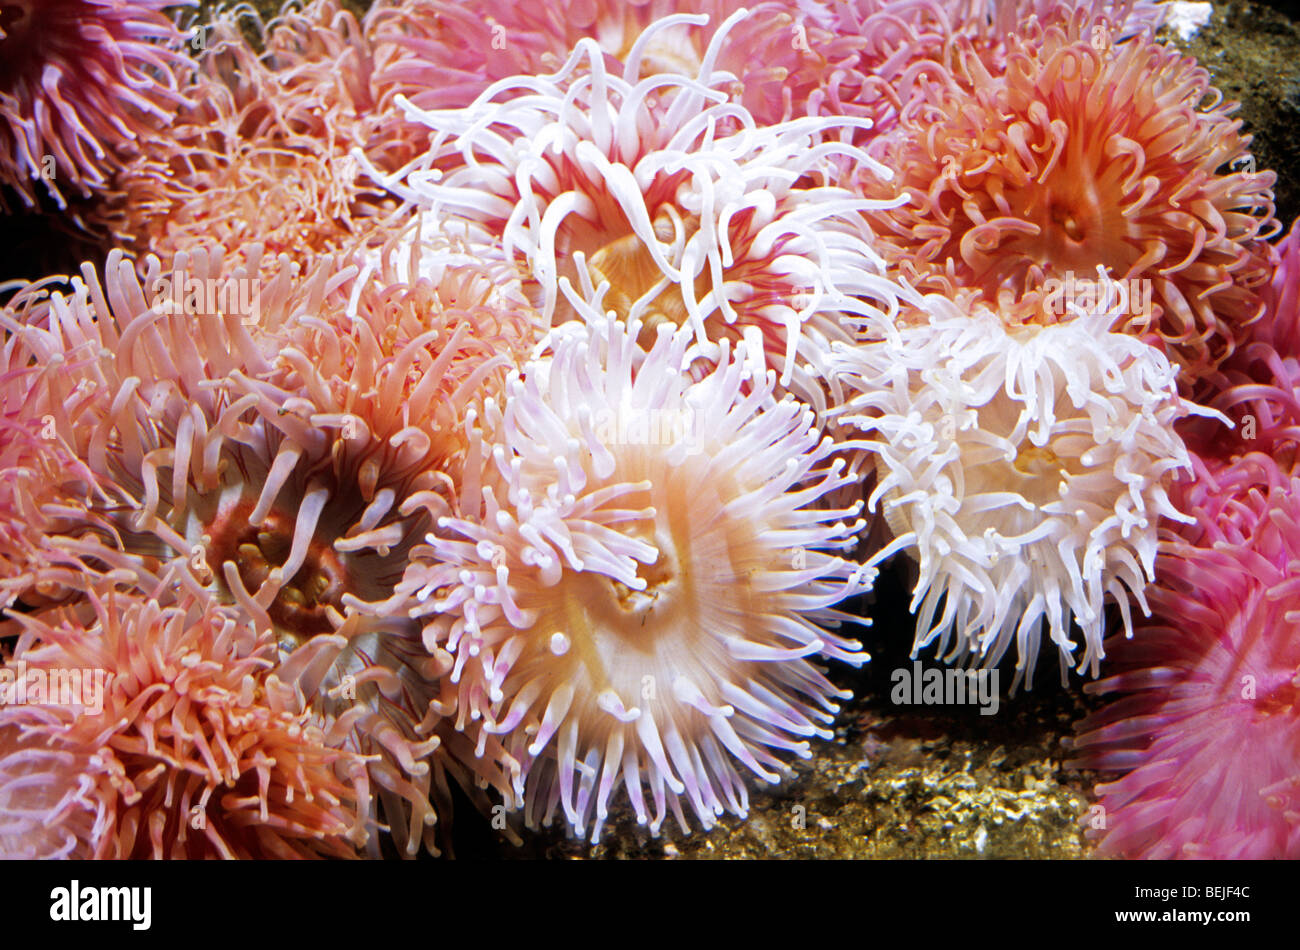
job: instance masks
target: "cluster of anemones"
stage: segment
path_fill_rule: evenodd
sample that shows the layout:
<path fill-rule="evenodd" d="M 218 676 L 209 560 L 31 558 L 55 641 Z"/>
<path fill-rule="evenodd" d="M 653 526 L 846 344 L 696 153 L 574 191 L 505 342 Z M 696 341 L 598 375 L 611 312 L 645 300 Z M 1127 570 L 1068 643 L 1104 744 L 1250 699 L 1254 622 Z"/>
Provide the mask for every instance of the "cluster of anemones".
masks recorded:
<path fill-rule="evenodd" d="M 382 0 L 360 21 L 333 0 L 315 0 L 245 34 L 237 10 L 195 28 L 188 56 L 148 3 L 147 29 L 104 10 L 101 37 L 132 36 L 117 58 L 148 136 L 117 120 L 26 132 L 29 143 L 117 149 L 116 162 L 82 178 L 105 193 L 89 220 L 125 247 L 70 281 L 27 284 L 4 306 L 0 509 L 0 639 L 10 680 L 50 684 L 87 669 L 109 675 L 97 706 L 46 699 L 0 711 L 0 853 L 105 856 L 330 856 L 437 851 L 454 781 L 481 805 L 497 801 L 596 840 L 623 799 L 649 831 L 747 813 L 749 777 L 775 782 L 831 728 L 842 692 L 816 661 L 864 662 L 842 602 L 870 588 L 878 564 L 903 551 L 917 562 L 915 650 L 991 667 L 1015 644 L 1017 681 L 1032 678 L 1044 630 L 1067 664 L 1097 676 L 1109 650 L 1122 671 L 1097 688 L 1144 691 L 1140 723 L 1121 702 L 1084 727 L 1083 762 L 1132 772 L 1102 791 L 1113 825 L 1102 846 L 1122 853 L 1292 853 L 1295 837 L 1287 645 L 1297 410 L 1293 264 L 1269 287 L 1272 173 L 1236 168 L 1249 143 L 1198 67 L 1154 41 L 1160 10 L 1147 2 L 804 0 L 795 5 L 655 0 L 548 8 L 481 0 Z M 1219 747 L 1204 725 L 1220 714 L 1258 732 L 1263 787 L 1221 770 L 1214 787 L 1232 789 L 1222 822 L 1191 822 L 1169 792 Z M 1265 442 L 1211 453 L 1216 431 L 1249 418 Z M 1246 707 L 1226 707 L 1237 659 L 1259 669 Z M 1181 647 L 1168 631 L 1180 609 L 1201 624 Z M 1205 742 L 1134 741 L 1186 725 Z M 1130 638 L 1104 643 L 1109 611 Z M 864 508 L 888 523 L 868 537 Z"/>
<path fill-rule="evenodd" d="M 38 498 L 29 502 L 57 524 L 29 543 L 28 572 L 2 581 L 31 613 L 8 622 L 26 630 L 12 660 L 38 662 L 54 638 L 66 649 L 50 663 L 109 669 L 76 641 L 119 627 L 136 602 L 178 587 L 173 613 L 151 619 L 142 649 L 164 679 L 171 665 L 212 650 L 213 684 L 196 686 L 206 696 L 218 688 L 266 705 L 237 716 L 250 732 L 311 729 L 330 756 L 286 792 L 288 802 L 339 799 L 330 782 L 347 777 L 356 818 L 347 824 L 347 846 L 380 854 L 380 827 L 409 855 L 422 845 L 436 851 L 435 802 L 448 800 L 447 775 L 509 789 L 505 760 L 445 751 L 455 698 L 444 695 L 448 654 L 426 651 L 414 620 L 372 608 L 392 595 L 412 547 L 454 500 L 466 446 L 458 424 L 468 404 L 492 389 L 534 333 L 530 312 L 493 308 L 490 279 L 464 266 L 449 267 L 438 286 L 386 263 L 370 274 L 323 265 L 298 278 L 284 256 L 268 265 L 255 248 L 245 250 L 246 266 L 224 267 L 219 253 L 180 254 L 166 270 L 155 257 L 142 263 L 143 279 L 118 251 L 109 256 L 102 278 L 90 265 L 64 292 L 37 285 L 21 291 L 4 312 L 11 364 L 28 367 L 19 380 L 25 414 L 48 422 L 48 442 L 78 459 L 86 474 L 80 508 Z M 169 757 L 133 757 L 122 780 L 95 786 L 120 817 L 95 833 L 120 839 L 113 845 L 57 825 L 80 814 L 56 809 L 51 834 L 77 839 L 76 854 L 208 853 L 170 836 L 190 798 L 166 790 L 194 770 L 179 752 Z M 261 822 L 223 810 L 227 819 L 251 827 L 241 845 L 209 835 L 213 854 L 285 854 L 272 832 L 282 816 L 269 816 L 259 757 L 233 760 L 212 772 L 226 786 L 246 780 L 262 790 Z M 0 754 L 25 776 L 40 758 L 25 749 L 48 733 L 81 725 L 40 712 L 44 733 L 19 714 Z M 344 847 L 333 811 L 297 830 L 312 853 Z M 148 798 L 159 817 L 128 819 L 144 780 L 165 799 Z M 71 790 L 52 780 L 42 795 L 52 808 Z M 227 644 L 230 621 L 247 632 Z M 14 794 L 36 780 L 14 778 Z M 129 694 L 123 707 L 145 713 Z M 58 773 L 75 786 L 75 769 Z"/>

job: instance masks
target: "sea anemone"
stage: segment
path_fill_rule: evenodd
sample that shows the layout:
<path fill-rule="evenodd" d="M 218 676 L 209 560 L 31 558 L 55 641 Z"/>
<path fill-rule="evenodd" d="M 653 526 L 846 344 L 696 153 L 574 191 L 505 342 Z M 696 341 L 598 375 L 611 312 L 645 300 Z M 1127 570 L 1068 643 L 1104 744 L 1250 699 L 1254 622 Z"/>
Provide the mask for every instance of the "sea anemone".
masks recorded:
<path fill-rule="evenodd" d="M 668 73 L 696 77 L 720 25 L 744 6 L 739 0 L 603 0 L 567 5 L 530 5 L 501 0 L 396 0 L 376 4 L 366 19 L 366 31 L 375 51 L 375 86 L 385 127 L 384 140 L 409 142 L 412 158 L 427 140 L 428 129 L 408 120 L 393 103 L 400 94 L 425 111 L 468 107 L 495 82 L 517 75 L 542 75 L 558 71 L 573 48 L 585 37 L 597 43 L 610 69 L 628 60 L 645 29 L 664 17 L 685 13 L 707 15 L 709 25 L 697 30 L 680 23 L 654 33 L 638 52 L 644 76 Z M 735 97 L 763 125 L 816 112 L 822 75 L 837 61 L 852 57 L 853 39 L 835 34 L 827 6 L 817 0 L 800 0 L 796 3 L 759 2 L 733 27 L 716 54 L 718 68 L 735 76 Z"/>
<path fill-rule="evenodd" d="M 1090 816 L 1101 854 L 1151 858 L 1254 859 L 1300 858 L 1300 700 L 1300 584 L 1294 570 L 1300 555 L 1300 483 L 1264 454 L 1252 453 L 1217 471 L 1203 466 L 1184 501 L 1199 536 L 1193 543 L 1171 532 L 1158 558 L 1159 582 L 1147 590 L 1154 618 L 1132 641 L 1114 644 L 1109 661 L 1116 673 L 1084 689 L 1118 698 L 1077 725 L 1077 765 L 1125 774 L 1096 788 L 1101 809 Z"/>
<path fill-rule="evenodd" d="M 790 398 L 774 401 L 774 372 L 749 370 L 759 353 L 733 357 L 724 343 L 720 361 L 695 382 L 688 377 L 690 332 L 661 325 L 647 351 L 641 326 L 598 317 L 598 300 L 588 322 L 566 323 L 551 331 L 545 353 L 509 378 L 504 406 L 491 399 L 467 424 L 474 457 L 483 459 L 481 489 L 468 473 L 459 514 L 441 519 L 402 583 L 426 623 L 428 647 L 453 653 L 461 700 L 458 726 L 499 738 L 524 768 L 517 791 L 530 826 L 551 821 L 558 807 L 569 827 L 597 841 L 614 793 L 623 785 L 638 821 L 657 834 L 668 806 L 686 829 L 681 795 L 707 830 L 725 810 L 743 816 L 749 804 L 741 767 L 772 783 L 788 770 L 777 753 L 811 755 L 806 739 L 829 736 L 837 699 L 845 698 L 809 660 L 819 656 L 857 665 L 866 659 L 858 644 L 833 631 L 846 616 L 834 606 L 869 585 L 874 573 L 836 555 L 855 545 L 856 511 L 816 507 L 818 500 L 856 478 L 813 425 L 813 413 Z M 646 786 L 656 813 L 646 811 Z"/>
<path fill-rule="evenodd" d="M 1300 249 L 1300 231 L 1293 227 L 1290 236 L 1275 250 L 1275 267 L 1270 285 L 1263 291 L 1264 313 L 1260 320 L 1249 327 L 1239 348 L 1206 381 L 1200 399 L 1235 423 L 1231 433 L 1207 419 L 1183 427 L 1189 446 L 1210 462 L 1223 462 L 1254 451 L 1271 457 L 1287 472 L 1294 468 L 1300 443 Z"/>
<path fill-rule="evenodd" d="M 1265 313 L 1263 318 L 1251 328 L 1250 341 L 1267 344 L 1280 353 L 1288 355 L 1300 354 L 1300 220 L 1292 225 L 1287 237 L 1276 246 L 1270 283 L 1264 291 Z"/>
<path fill-rule="evenodd" d="M 55 587 L 38 590 L 36 580 L 44 561 L 40 540 L 67 522 L 62 513 L 70 509 L 76 513 L 87 508 L 97 485 L 93 474 L 58 437 L 52 415 L 32 415 L 27 395 L 35 369 L 26 365 L 25 356 L 18 339 L 9 335 L 0 354 L 0 608 L 10 607 L 20 597 L 29 607 L 59 594 Z M 84 391 L 75 393 L 76 400 L 85 397 Z"/>
<path fill-rule="evenodd" d="M 861 326 L 876 335 L 889 333 L 903 287 L 884 278 L 861 213 L 871 204 L 832 183 L 848 164 L 889 177 L 888 171 L 833 135 L 852 120 L 807 118 L 765 127 L 720 91 L 726 75 L 717 73 L 715 60 L 739 13 L 715 33 L 697 80 L 671 74 L 639 79 L 645 53 L 663 32 L 704 22 L 704 17 L 667 16 L 640 35 L 619 75 L 608 72 L 598 44 L 582 40 L 560 73 L 550 77 L 520 76 L 497 83 L 467 109 L 410 113 L 436 131 L 425 165 L 392 187 L 436 218 L 465 221 L 466 230 L 497 238 L 536 286 L 546 320 L 573 318 L 560 287 L 566 279 L 590 299 L 596 286 L 609 282 L 605 301 L 622 319 L 639 321 L 651 346 L 658 324 L 692 325 L 700 341 L 757 336 L 781 374 L 781 385 L 818 404 L 830 340 L 848 341 Z M 585 59 L 589 71 L 572 76 Z M 446 174 L 438 162 L 456 163 Z"/>
<path fill-rule="evenodd" d="M 181 34 L 163 12 L 167 7 L 193 5 L 194 0 L 137 0 L 131 3 L 110 3 L 103 0 L 7 0 L 0 9 L 0 181 L 14 189 L 28 207 L 35 207 L 41 181 L 61 209 L 66 207 L 64 184 L 86 196 L 106 186 L 119 149 L 135 146 L 184 102 L 173 75 L 184 59 Z"/>
<path fill-rule="evenodd" d="M 503 376 L 513 348 L 531 340 L 531 317 L 484 307 L 488 281 L 456 272 L 437 288 L 383 271 L 356 285 L 356 270 L 322 263 L 303 279 L 293 278 L 287 257 L 268 267 L 254 248 L 243 254 L 248 268 L 224 268 L 219 253 L 180 254 L 166 271 L 156 257 L 145 260 L 143 281 L 119 251 L 110 255 L 102 281 L 88 264 L 69 291 L 33 305 L 19 292 L 25 319 L 7 322 L 41 371 L 30 397 L 34 412 L 53 415 L 57 433 L 86 462 L 116 502 L 91 509 L 113 520 L 103 544 L 142 559 L 188 557 L 222 601 L 237 605 L 258 631 L 270 630 L 279 649 L 275 673 L 305 696 L 315 716 L 350 728 L 349 748 L 368 757 L 368 770 L 399 850 L 435 849 L 431 795 L 445 783 L 439 725 L 456 704 L 440 681 L 451 658 L 425 652 L 416 622 L 370 608 L 391 596 L 411 548 L 454 499 L 464 445 L 460 419 L 467 405 Z M 489 761 L 470 760 L 465 769 L 509 788 Z M 69 411 L 69 395 L 79 384 L 94 395 Z M 269 283 L 251 275 L 277 273 Z"/>
<path fill-rule="evenodd" d="M 902 329 L 899 340 L 841 349 L 837 374 L 856 395 L 841 409 L 841 421 L 861 428 L 866 449 L 875 456 L 877 480 L 869 505 L 882 504 L 896 538 L 875 556 L 878 561 L 904 549 L 920 563 L 911 609 L 919 612 L 914 651 L 935 642 L 950 655 L 996 665 L 1014 638 L 1017 648 L 1016 681 L 1033 674 L 1044 619 L 1060 652 L 1063 676 L 1076 648 L 1069 630 L 1071 616 L 1085 638 L 1077 669 L 1096 671 L 1103 654 L 1104 600 L 1113 599 L 1130 629 L 1129 595 L 1145 607 L 1142 590 L 1153 576 L 1160 516 L 1184 521 L 1166 494 L 1174 473 L 1189 470 L 1189 456 L 1173 424 L 1187 414 L 1211 412 L 1178 398 L 1174 369 L 1159 351 L 1127 335 L 1107 331 L 1121 315 L 1105 306 L 1052 327 L 1007 328 L 988 310 L 968 314 L 943 301 L 930 324 Z"/>
<path fill-rule="evenodd" d="M 266 50 L 259 56 L 241 30 L 235 12 L 226 12 L 200 28 L 203 48 L 197 63 L 186 73 L 185 92 L 193 104 L 177 112 L 166 129 L 114 175 L 112 193 L 94 215 L 95 225 L 142 258 L 150 253 L 164 256 L 218 244 L 232 260 L 247 246 L 262 245 L 270 263 L 281 253 L 290 253 L 307 270 L 315 259 L 350 249 L 372 236 L 395 202 L 363 177 L 350 149 L 378 147 L 370 88 L 371 53 L 353 16 L 332 0 L 316 0 L 300 11 L 289 11 L 258 31 Z"/>
<path fill-rule="evenodd" d="M 274 646 L 235 611 L 221 606 L 197 586 L 182 557 L 160 578 L 137 579 L 149 589 L 116 590 L 102 581 L 77 608 L 59 608 L 40 617 L 18 616 L 22 632 L 14 658 L 0 672 L 0 858 L 277 858 L 354 855 L 367 835 L 367 815 L 357 807 L 364 795 L 366 765 L 362 756 L 338 747 L 347 725 L 335 722 L 331 734 L 316 725 L 294 688 L 272 674 Z"/>
<path fill-rule="evenodd" d="M 873 143 L 872 153 L 901 174 L 894 189 L 868 175 L 863 193 L 876 197 L 907 195 L 909 202 L 870 214 L 881 238 L 877 246 L 903 279 L 951 298 L 968 291 L 1009 323 L 1056 323 L 1068 313 L 1069 288 L 1075 278 L 1091 292 L 1096 269 L 1140 292 L 1141 305 L 1131 300 L 1121 330 L 1151 337 L 1181 364 L 1189 384 L 1209 373 L 1230 354 L 1244 329 L 1262 313 L 1261 289 L 1267 278 L 1266 238 L 1273 234 L 1272 172 L 1255 171 L 1232 104 L 1224 104 L 1203 68 L 1141 32 L 1121 42 L 1104 21 L 1091 21 L 1081 12 L 1066 23 L 1042 30 L 1034 20 L 1009 40 L 1005 73 L 994 75 L 974 52 L 966 51 L 953 75 L 931 74 L 925 95 L 908 105 L 895 132 Z"/>
<path fill-rule="evenodd" d="M 830 112 L 868 118 L 872 123 L 871 138 L 895 129 L 900 114 L 926 94 L 926 83 L 944 74 L 952 79 L 963 54 L 976 54 L 990 74 L 997 76 L 1005 73 L 1010 38 L 1025 31 L 1032 19 L 1035 28 L 1061 27 L 1076 19 L 1114 31 L 1117 40 L 1144 32 L 1152 35 L 1164 19 L 1160 2 L 1121 0 L 947 0 L 941 3 L 928 0 L 831 0 L 829 6 L 829 28 L 840 40 L 834 66 L 823 72 L 821 93 L 814 99 Z"/>

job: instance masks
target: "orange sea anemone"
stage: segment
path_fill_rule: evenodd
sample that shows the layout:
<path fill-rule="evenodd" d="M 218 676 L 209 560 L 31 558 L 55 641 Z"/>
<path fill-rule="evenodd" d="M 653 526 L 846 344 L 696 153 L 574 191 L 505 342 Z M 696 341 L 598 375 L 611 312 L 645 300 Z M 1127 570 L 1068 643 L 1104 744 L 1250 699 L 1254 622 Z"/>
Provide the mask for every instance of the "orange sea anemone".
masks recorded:
<path fill-rule="evenodd" d="M 274 644 L 231 608 L 221 606 L 198 586 L 181 557 L 156 579 L 141 569 L 134 589 L 121 590 L 101 577 L 82 603 L 11 621 L 23 629 L 13 658 L 0 669 L 0 856 L 95 858 L 278 858 L 355 855 L 368 834 L 364 800 L 367 767 L 361 754 L 341 748 L 345 722 L 322 729 L 302 703 L 302 695 L 273 672 Z"/>
<path fill-rule="evenodd" d="M 96 210 L 96 224 L 139 255 L 175 253 L 217 243 L 232 259 L 245 247 L 260 243 L 269 253 L 265 261 L 287 252 L 306 270 L 315 258 L 351 248 L 368 237 L 395 203 L 364 177 L 348 151 L 357 147 L 381 147 L 370 140 L 376 126 L 370 90 L 371 54 L 354 17 L 332 0 L 314 0 L 305 10 L 287 12 L 261 29 L 265 52 L 258 55 L 244 36 L 235 13 L 225 13 L 199 29 L 203 47 L 196 64 L 186 71 L 184 91 L 193 103 L 173 116 L 165 130 L 115 175 L 111 198 Z"/>
<path fill-rule="evenodd" d="M 1231 104 L 1222 104 L 1203 67 L 1141 33 L 1119 42 L 1107 23 L 1079 13 L 1066 24 L 1043 29 L 1032 22 L 1009 40 L 1005 73 L 993 74 L 971 50 L 962 55 L 954 76 L 930 76 L 927 94 L 909 105 L 896 131 L 872 144 L 873 154 L 901 172 L 896 193 L 868 179 L 868 195 L 905 194 L 910 202 L 872 213 L 882 252 L 903 279 L 953 298 L 966 293 L 999 312 L 1008 324 L 1060 321 L 1076 283 L 1092 289 L 1100 266 L 1109 277 L 1141 292 L 1130 306 L 1125 329 L 1164 344 L 1190 383 L 1209 372 L 1231 352 L 1244 329 L 1262 313 L 1260 292 L 1267 277 L 1265 238 L 1273 233 L 1272 172 L 1256 172 Z"/>

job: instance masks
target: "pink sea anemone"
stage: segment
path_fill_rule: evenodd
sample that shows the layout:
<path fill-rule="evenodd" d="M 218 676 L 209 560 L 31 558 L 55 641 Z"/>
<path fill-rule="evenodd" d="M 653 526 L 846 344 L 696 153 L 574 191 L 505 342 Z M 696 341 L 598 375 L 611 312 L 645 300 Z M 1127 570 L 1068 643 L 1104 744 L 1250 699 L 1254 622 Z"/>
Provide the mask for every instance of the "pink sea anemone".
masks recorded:
<path fill-rule="evenodd" d="M 1131 596 L 1145 609 L 1143 590 L 1153 576 L 1159 519 L 1187 520 L 1168 500 L 1174 476 L 1190 471 L 1189 456 L 1173 425 L 1182 417 L 1208 411 L 1178 398 L 1174 369 L 1159 351 L 1130 336 L 1108 331 L 1121 315 L 1104 305 L 1058 326 L 1007 328 L 988 310 L 968 314 L 946 300 L 935 305 L 932 322 L 902 329 L 897 340 L 840 349 L 839 376 L 854 396 L 839 409 L 841 422 L 859 427 L 877 470 L 870 506 L 881 504 L 895 536 L 874 560 L 905 550 L 920 563 L 911 609 L 918 613 L 916 651 L 936 641 L 950 659 L 969 658 L 993 666 L 1013 642 L 1017 645 L 1016 679 L 1032 678 L 1044 623 L 1060 652 L 1063 675 L 1068 662 L 1095 675 L 1104 656 L 1105 602 L 1117 603 L 1129 630 Z M 1081 656 L 1070 636 L 1071 619 L 1084 635 Z"/>
<path fill-rule="evenodd" d="M 187 567 L 182 557 L 150 589 L 116 590 L 102 581 L 83 604 L 17 620 L 23 630 L 14 657 L 0 673 L 0 857 L 157 858 L 354 856 L 367 835 L 364 799 L 366 764 L 359 754 L 339 748 L 347 726 L 334 722 L 330 735 L 302 706 L 301 694 L 272 674 L 274 647 L 235 612 L 205 595 L 192 577 L 178 577 Z"/>
<path fill-rule="evenodd" d="M 1251 327 L 1250 341 L 1264 343 L 1286 356 L 1300 354 L 1300 221 L 1293 224 L 1286 238 L 1277 245 L 1271 281 L 1263 293 L 1265 304 L 1265 317 Z"/>
<path fill-rule="evenodd" d="M 773 401 L 774 375 L 723 345 L 721 360 L 696 382 L 688 378 L 690 332 L 660 325 L 651 348 L 642 348 L 643 328 L 592 316 L 593 322 L 561 324 L 548 336 L 546 352 L 509 379 L 504 405 L 491 400 L 468 424 L 472 457 L 482 459 L 482 475 L 467 474 L 460 512 L 440 522 L 402 584 L 425 623 L 426 644 L 453 653 L 461 700 L 458 725 L 501 740 L 523 767 L 517 791 L 529 824 L 549 823 L 558 809 L 571 829 L 598 838 L 615 792 L 622 785 L 638 820 L 656 834 L 669 807 L 685 829 L 682 796 L 705 829 L 727 810 L 743 817 L 749 804 L 742 769 L 773 783 L 787 770 L 778 753 L 809 756 L 808 738 L 826 737 L 841 693 L 810 660 L 818 656 L 857 665 L 866 659 L 859 646 L 833 630 L 846 619 L 834 606 L 867 586 L 875 573 L 837 556 L 855 545 L 856 511 L 816 507 L 819 499 L 856 479 L 813 425 L 813 413 L 790 398 Z"/>
<path fill-rule="evenodd" d="M 447 768 L 507 786 L 490 761 L 469 758 L 463 767 L 445 763 L 443 717 L 456 707 L 441 678 L 451 658 L 425 652 L 415 622 L 370 608 L 390 597 L 412 547 L 454 500 L 465 441 L 460 421 L 466 406 L 505 374 L 515 348 L 531 343 L 532 317 L 484 307 L 489 281 L 457 271 L 436 288 L 383 270 L 359 286 L 354 269 L 321 264 L 298 280 L 283 256 L 272 267 L 250 249 L 246 267 L 225 268 L 218 253 L 179 254 L 167 270 L 155 257 L 142 262 L 143 279 L 119 251 L 111 254 L 102 279 L 88 264 L 69 292 L 32 302 L 21 291 L 6 322 L 37 368 L 29 397 L 33 413 L 52 415 L 58 436 L 89 466 L 114 501 L 94 504 L 86 520 L 104 546 L 149 562 L 184 556 L 223 602 L 236 605 L 256 630 L 270 633 L 278 647 L 275 674 L 301 692 L 324 728 L 346 723 L 350 750 L 367 756 L 370 779 L 399 850 L 435 849 L 433 795 L 443 795 Z M 94 529 L 91 516 L 109 517 L 109 530 Z M 89 398 L 71 400 L 79 385 Z"/>
<path fill-rule="evenodd" d="M 122 147 L 137 148 L 140 138 L 165 121 L 182 102 L 173 73 L 184 60 L 181 35 L 163 11 L 170 6 L 192 5 L 193 0 L 138 0 L 132 4 L 99 0 L 7 0 L 0 9 L 0 181 L 12 187 L 29 207 L 35 205 L 38 192 L 47 190 L 61 208 L 66 207 L 65 187 L 84 195 L 106 188 Z"/>
<path fill-rule="evenodd" d="M 645 28 L 664 17 L 683 13 L 707 15 L 709 25 L 697 30 L 681 24 L 658 32 L 640 51 L 643 75 L 671 73 L 696 77 L 720 25 L 744 6 L 739 0 L 630 0 L 601 0 L 565 5 L 529 5 L 500 0 L 386 0 L 375 5 L 365 23 L 375 50 L 375 86 L 385 127 L 384 139 L 409 142 L 413 157 L 427 140 L 427 129 L 409 122 L 394 101 L 401 94 L 425 111 L 467 107 L 497 81 L 516 75 L 544 75 L 559 70 L 571 51 L 584 37 L 597 43 L 610 69 L 627 60 Z M 796 3 L 759 2 L 730 32 L 717 54 L 717 67 L 735 76 L 735 96 L 760 123 L 770 124 L 816 111 L 822 77 L 838 60 L 850 58 L 854 39 L 837 35 L 827 6 L 817 0 L 800 0 Z"/>
<path fill-rule="evenodd" d="M 601 283 L 609 283 L 604 305 L 643 326 L 648 347 L 660 323 L 692 326 L 700 343 L 751 336 L 761 340 L 770 361 L 780 368 L 782 385 L 819 404 L 830 340 L 849 341 L 858 327 L 887 334 L 904 288 L 884 277 L 861 212 L 873 205 L 834 183 L 849 164 L 887 177 L 889 172 L 835 135 L 849 120 L 808 118 L 764 127 L 719 89 L 718 54 L 739 16 L 718 28 L 705 55 L 699 79 L 667 74 L 640 78 L 645 55 L 664 32 L 703 23 L 703 17 L 678 16 L 661 19 L 639 36 L 623 67 L 609 73 L 597 43 L 583 39 L 560 73 L 549 77 L 521 76 L 499 82 L 467 109 L 410 112 L 436 132 L 423 165 L 392 186 L 449 230 L 459 221 L 467 234 L 499 242 L 535 288 L 546 320 L 572 319 L 574 312 L 561 291 L 566 280 L 588 300 Z"/>
<path fill-rule="evenodd" d="M 1249 141 L 1200 66 L 1140 33 L 1120 43 L 1112 30 L 1081 15 L 1045 30 L 1031 23 L 1009 39 L 1005 73 L 995 75 L 973 51 L 962 55 L 953 76 L 931 75 L 926 95 L 909 105 L 894 133 L 871 146 L 884 163 L 901 171 L 896 192 L 871 179 L 864 191 L 876 197 L 903 193 L 910 202 L 872 213 L 882 252 L 905 280 L 951 297 L 968 292 L 1011 322 L 1056 322 L 1067 312 L 1060 301 L 1054 306 L 1049 281 L 1092 280 L 1101 266 L 1110 278 L 1149 287 L 1150 306 L 1130 306 L 1125 329 L 1164 344 L 1191 382 L 1215 369 L 1262 310 L 1260 292 L 1268 277 L 1265 239 L 1273 232 L 1272 173 L 1243 168 Z"/>
<path fill-rule="evenodd" d="M 1270 455 L 1286 472 L 1294 469 L 1300 444 L 1300 266 L 1300 231 L 1293 227 L 1290 235 L 1274 251 L 1275 267 L 1270 285 L 1263 291 L 1264 311 L 1262 317 L 1248 328 L 1240 345 L 1219 369 L 1204 380 L 1200 399 L 1225 415 L 1235 425 L 1231 433 L 1209 420 L 1183 427 L 1189 445 L 1208 460 L 1221 462 L 1252 452 Z"/>
<path fill-rule="evenodd" d="M 1116 699 L 1077 725 L 1077 765 L 1123 774 L 1097 787 L 1101 810 L 1093 819 L 1100 854 L 1155 858 L 1300 858 L 1300 634 L 1300 584 L 1294 571 L 1300 552 L 1300 483 L 1264 454 L 1252 453 L 1225 467 L 1200 465 L 1198 481 L 1188 491 L 1184 506 L 1196 519 L 1188 539 L 1170 534 L 1158 559 L 1158 582 L 1147 590 L 1154 617 L 1131 641 L 1116 642 L 1109 652 L 1114 675 L 1084 688 Z"/>
<path fill-rule="evenodd" d="M 30 607 L 60 595 L 58 589 L 47 586 L 41 591 L 36 580 L 44 561 L 40 540 L 66 522 L 63 512 L 85 510 L 97 488 L 93 474 L 59 438 L 51 415 L 34 415 L 26 397 L 35 368 L 25 365 L 25 354 L 18 340 L 10 335 L 0 353 L 0 608 L 8 607 L 20 598 Z"/>

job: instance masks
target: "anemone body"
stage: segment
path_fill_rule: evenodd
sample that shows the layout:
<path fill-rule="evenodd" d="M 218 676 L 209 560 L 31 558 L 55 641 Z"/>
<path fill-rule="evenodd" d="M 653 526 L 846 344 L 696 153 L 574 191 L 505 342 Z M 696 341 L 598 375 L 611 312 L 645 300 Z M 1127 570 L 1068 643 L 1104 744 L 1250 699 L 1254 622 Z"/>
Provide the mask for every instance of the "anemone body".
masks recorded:
<path fill-rule="evenodd" d="M 1148 590 L 1154 619 L 1131 641 L 1114 644 L 1110 659 L 1116 673 L 1085 688 L 1114 700 L 1077 725 L 1076 764 L 1122 774 L 1096 787 L 1105 822 L 1094 822 L 1100 854 L 1149 858 L 1295 859 L 1300 853 L 1300 742 L 1297 738 L 1300 594 L 1294 569 L 1300 535 L 1300 484 L 1266 455 L 1252 452 L 1227 465 L 1203 467 L 1197 482 L 1186 492 L 1185 507 L 1197 519 L 1192 527 L 1169 533 L 1159 559 L 1159 582 Z"/>
<path fill-rule="evenodd" d="M 1130 595 L 1142 603 L 1142 591 L 1153 575 L 1159 518 L 1182 518 L 1167 497 L 1172 479 L 1191 464 L 1174 422 L 1201 409 L 1178 398 L 1173 367 L 1158 351 L 1133 338 L 1106 330 L 1119 316 L 1103 307 L 1064 324 L 1009 330 L 988 310 L 968 314 L 945 302 L 930 324 L 902 329 L 899 339 L 842 350 L 839 370 L 846 388 L 858 393 L 842 408 L 841 422 L 859 427 L 878 474 L 870 504 L 882 504 L 896 538 L 875 556 L 880 560 L 905 549 L 921 566 L 911 609 L 918 612 L 916 650 L 938 639 L 940 652 L 989 664 L 997 663 L 1013 640 L 1017 646 L 1017 680 L 1033 671 L 1044 621 L 1062 657 L 1095 674 L 1103 654 L 1104 601 L 1118 603 L 1128 628 Z M 1075 659 L 1071 617 L 1084 634 L 1083 654 Z"/>
<path fill-rule="evenodd" d="M 747 813 L 746 771 L 773 782 L 785 771 L 779 752 L 810 756 L 807 739 L 826 736 L 841 693 L 810 660 L 821 656 L 857 665 L 865 659 L 858 645 L 833 630 L 845 618 L 834 606 L 866 586 L 874 573 L 840 558 L 861 525 L 850 511 L 814 507 L 818 500 L 854 478 L 812 425 L 812 413 L 789 398 L 775 402 L 773 372 L 752 373 L 724 347 L 722 360 L 697 381 L 688 374 L 690 332 L 661 327 L 648 351 L 637 342 L 642 328 L 610 321 L 563 324 L 549 335 L 545 352 L 510 379 L 503 407 L 491 401 L 469 430 L 483 473 L 477 498 L 467 485 L 459 515 L 443 519 L 405 580 L 430 648 L 452 652 L 462 700 L 458 724 L 499 738 L 522 767 L 517 790 L 529 823 L 549 822 L 558 811 L 569 828 L 596 839 L 621 785 L 638 821 L 657 833 L 668 808 L 686 825 L 682 798 L 706 829 L 724 812 Z"/>

